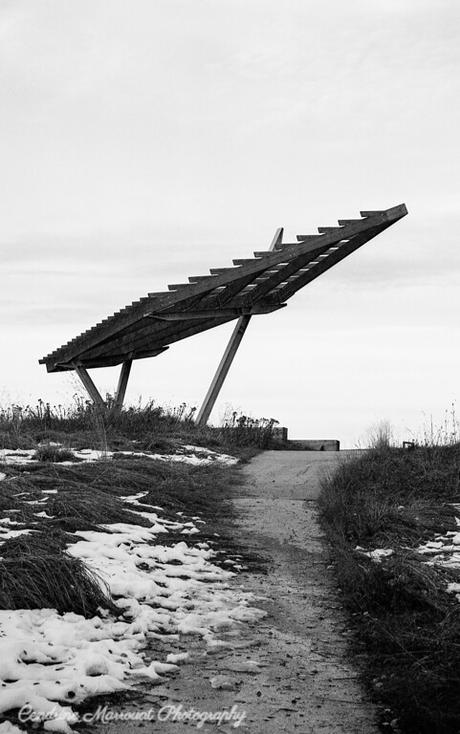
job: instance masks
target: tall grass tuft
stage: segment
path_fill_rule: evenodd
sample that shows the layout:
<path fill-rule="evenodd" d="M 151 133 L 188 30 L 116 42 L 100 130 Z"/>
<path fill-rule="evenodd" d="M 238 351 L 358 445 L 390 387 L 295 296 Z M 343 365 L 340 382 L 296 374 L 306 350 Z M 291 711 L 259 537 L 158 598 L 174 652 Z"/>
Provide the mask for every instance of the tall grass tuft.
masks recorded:
<path fill-rule="evenodd" d="M 81 460 L 76 457 L 74 453 L 68 449 L 50 444 L 45 444 L 39 446 L 35 452 L 33 459 L 42 462 L 58 463 L 71 461 L 75 462 Z"/>
<path fill-rule="evenodd" d="M 67 554 L 63 549 L 63 538 L 58 535 L 51 535 L 37 532 L 32 534 L 7 540 L 1 546 L 0 575 L 0 609 L 11 609 L 56 608 L 60 613 L 73 612 L 89 617 L 94 616 L 100 607 L 117 611 L 103 582 L 78 559 Z"/>
<path fill-rule="evenodd" d="M 273 441 L 274 429 L 278 422 L 277 420 L 264 418 L 256 419 L 247 416 L 233 411 L 229 417 L 224 420 L 223 426 L 221 431 L 224 443 L 231 445 L 240 445 L 253 446 L 264 449 L 269 447 Z"/>

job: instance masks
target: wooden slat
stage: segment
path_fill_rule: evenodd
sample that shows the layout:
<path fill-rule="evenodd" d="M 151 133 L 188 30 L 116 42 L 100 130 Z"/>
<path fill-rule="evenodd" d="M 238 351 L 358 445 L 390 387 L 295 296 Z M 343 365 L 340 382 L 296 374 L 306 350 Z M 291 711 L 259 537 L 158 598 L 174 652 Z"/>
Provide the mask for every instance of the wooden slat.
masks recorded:
<path fill-rule="evenodd" d="M 235 280 L 226 286 L 225 290 L 219 293 L 217 297 L 220 307 L 228 306 L 248 285 L 252 283 L 257 276 L 257 273 L 251 273 Z M 249 298 L 245 300 L 247 305 L 252 305 L 252 299 Z"/>
<path fill-rule="evenodd" d="M 225 267 L 221 268 L 211 268 L 210 271 L 211 275 L 217 275 L 226 274 L 230 272 L 235 272 L 234 268 L 232 267 Z"/>
<path fill-rule="evenodd" d="M 232 263 L 233 262 L 234 266 L 242 266 L 250 264 L 252 264 L 257 261 L 253 258 L 239 258 L 237 259 L 233 259 Z"/>
<path fill-rule="evenodd" d="M 263 298 L 277 286 L 300 269 L 312 261 L 313 258 L 316 257 L 325 250 L 324 246 L 305 255 L 305 254 L 291 260 L 285 267 L 281 268 L 258 285 L 255 291 L 251 293 L 251 298 L 254 303 Z"/>
<path fill-rule="evenodd" d="M 318 235 L 297 235 L 296 238 L 299 242 L 303 242 L 302 243 L 311 241 L 316 240 L 318 239 Z"/>
<path fill-rule="evenodd" d="M 321 226 L 317 228 L 319 233 L 321 234 L 325 234 L 336 233 L 340 234 L 342 228 L 340 227 L 334 226 L 336 227 L 330 226 Z"/>
<path fill-rule="evenodd" d="M 305 273 L 297 278 L 289 284 L 279 289 L 276 295 L 278 299 L 282 302 L 288 299 L 301 288 L 308 284 L 349 255 L 380 233 L 390 225 L 389 224 L 376 227 L 352 238 L 343 244 L 339 249 L 332 253 L 328 258 L 324 259 Z M 273 297 L 274 303 L 276 302 L 274 295 Z M 267 297 L 268 302 L 271 297 Z"/>

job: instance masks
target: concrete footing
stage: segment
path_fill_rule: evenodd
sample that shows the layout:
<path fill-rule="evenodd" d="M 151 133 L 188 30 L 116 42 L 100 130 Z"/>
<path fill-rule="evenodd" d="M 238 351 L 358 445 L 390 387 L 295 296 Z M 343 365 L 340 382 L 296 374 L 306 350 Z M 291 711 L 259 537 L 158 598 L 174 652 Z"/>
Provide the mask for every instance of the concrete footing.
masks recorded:
<path fill-rule="evenodd" d="M 288 450 L 299 450 L 322 451 L 340 451 L 340 441 L 333 439 L 304 439 L 288 440 L 288 427 L 275 427 L 273 430 L 273 439 L 284 446 Z"/>

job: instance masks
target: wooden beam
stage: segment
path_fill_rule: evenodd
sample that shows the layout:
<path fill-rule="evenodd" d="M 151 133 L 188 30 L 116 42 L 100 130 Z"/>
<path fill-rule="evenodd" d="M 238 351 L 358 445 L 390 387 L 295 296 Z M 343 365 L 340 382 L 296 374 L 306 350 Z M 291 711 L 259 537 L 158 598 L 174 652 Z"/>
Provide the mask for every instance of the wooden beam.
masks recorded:
<path fill-rule="evenodd" d="M 137 349 L 134 354 L 132 350 L 126 350 L 121 353 L 114 352 L 112 349 L 106 351 L 100 356 L 94 356 L 92 351 L 79 355 L 78 360 L 78 365 L 86 368 L 86 369 L 111 367 L 120 365 L 129 359 L 138 359 L 157 356 L 167 350 L 168 346 L 156 347 L 141 351 Z M 54 369 L 55 372 L 64 371 L 75 370 L 75 362 L 71 363 L 59 363 Z M 87 356 L 88 353 L 92 356 Z"/>
<path fill-rule="evenodd" d="M 112 413 L 119 414 L 122 408 L 130 373 L 132 364 L 132 359 L 123 362 L 121 369 L 113 406 Z"/>
<path fill-rule="evenodd" d="M 273 311 L 273 304 L 266 306 L 262 303 L 254 307 L 245 308 L 241 307 L 214 309 L 209 309 L 201 311 L 193 312 L 186 311 L 182 312 L 151 314 L 151 318 L 158 319 L 159 321 L 172 322 L 180 322 L 198 320 L 207 320 L 211 318 L 219 319 L 227 316 L 236 318 L 243 315 L 248 315 L 270 313 Z"/>
<path fill-rule="evenodd" d="M 152 333 L 151 327 L 145 327 L 141 330 L 137 330 L 134 334 L 129 332 L 105 345 L 91 349 L 79 355 L 79 362 L 87 366 L 105 366 L 105 360 L 111 360 L 113 351 L 125 353 L 124 359 L 118 358 L 116 364 L 122 363 L 129 355 L 134 359 L 138 359 L 144 356 L 155 356 L 166 349 L 166 346 L 157 346 L 163 344 L 171 344 L 184 338 L 220 325 L 247 313 L 254 314 L 266 314 L 278 309 L 280 305 L 272 302 L 268 303 L 262 301 L 251 308 L 224 309 L 213 312 L 204 311 L 201 319 L 174 319 L 171 323 L 163 317 L 157 321 L 159 328 Z M 140 352 L 149 348 L 151 351 L 147 354 L 141 354 Z M 62 365 L 61 369 L 65 369 L 66 365 Z M 66 368 L 74 369 L 71 365 Z"/>
<path fill-rule="evenodd" d="M 251 318 L 251 316 L 243 316 L 238 320 L 212 382 L 209 388 L 196 420 L 197 425 L 202 426 L 206 425 L 224 381 L 226 377 Z"/>
<path fill-rule="evenodd" d="M 269 248 L 269 252 L 275 251 L 277 249 L 281 248 L 283 244 L 283 239 L 284 229 L 285 228 L 281 227 L 276 230 L 276 231 Z"/>
<path fill-rule="evenodd" d="M 193 320 L 201 319 L 218 318 L 229 315 L 229 316 L 238 317 L 241 313 L 241 309 L 233 308 L 225 308 L 223 309 L 211 309 L 199 311 L 186 311 L 166 313 L 159 312 L 150 314 L 150 318 L 156 319 L 160 321 L 164 321 L 171 322 Z"/>
<path fill-rule="evenodd" d="M 112 346 L 112 341 L 108 345 L 90 349 L 78 358 L 84 363 L 96 355 L 99 358 L 103 358 L 104 354 L 110 355 L 111 348 L 131 353 L 134 359 L 138 358 L 138 353 L 155 348 L 156 352 L 166 349 L 166 344 L 171 344 L 181 339 L 195 334 L 234 319 L 234 315 L 205 320 L 172 323 L 157 321 L 159 328 L 152 334 L 151 328 L 138 331 L 134 336 L 128 334 L 115 340 L 117 343 Z"/>
<path fill-rule="evenodd" d="M 80 365 L 75 365 L 75 370 L 77 374 L 82 382 L 90 397 L 95 405 L 102 410 L 105 410 L 106 404 L 95 385 L 86 368 Z"/>

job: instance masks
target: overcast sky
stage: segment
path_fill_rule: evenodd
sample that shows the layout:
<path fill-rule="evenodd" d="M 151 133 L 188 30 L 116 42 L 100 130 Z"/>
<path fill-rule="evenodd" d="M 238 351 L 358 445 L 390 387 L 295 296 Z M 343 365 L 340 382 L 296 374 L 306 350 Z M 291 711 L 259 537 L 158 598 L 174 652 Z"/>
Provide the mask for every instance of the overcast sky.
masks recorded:
<path fill-rule="evenodd" d="M 253 319 L 212 417 L 217 422 L 228 405 L 256 416 L 276 417 L 295 437 L 336 437 L 351 447 L 379 420 L 389 419 L 403 438 L 422 429 L 431 414 L 439 422 L 459 391 L 460 169 L 460 2 L 454 0 L 183 0 L 0 0 L 0 240 L 2 253 L 0 403 L 35 400 L 70 401 L 76 386 L 70 375 L 48 375 L 37 359 L 134 299 L 245 256 L 268 245 L 277 226 L 285 226 L 288 240 L 364 211 L 407 203 L 409 215 L 295 296 L 285 310 Z M 155 398 L 160 403 L 200 403 L 233 326 L 228 325 L 172 346 L 166 355 L 134 363 L 127 400 Z M 102 390 L 114 391 L 117 370 L 95 370 L 93 376 Z"/>

